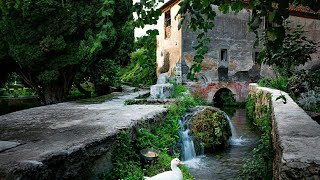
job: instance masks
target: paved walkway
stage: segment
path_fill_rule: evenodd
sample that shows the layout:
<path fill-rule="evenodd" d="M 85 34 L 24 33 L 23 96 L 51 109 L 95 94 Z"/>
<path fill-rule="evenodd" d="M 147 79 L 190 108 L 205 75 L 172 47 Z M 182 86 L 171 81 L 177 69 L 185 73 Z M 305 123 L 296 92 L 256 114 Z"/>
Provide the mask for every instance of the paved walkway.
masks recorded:
<path fill-rule="evenodd" d="M 5 173 L 15 172 L 20 169 L 35 165 L 42 165 L 42 163 L 51 157 L 63 153 L 69 153 L 79 149 L 83 148 L 88 144 L 99 141 L 115 134 L 121 129 L 130 127 L 137 123 L 140 119 L 147 119 L 166 111 L 163 105 L 133 105 L 127 106 L 123 104 L 126 99 L 132 99 L 147 92 L 138 92 L 134 93 L 115 93 L 110 100 L 101 100 L 97 103 L 92 103 L 95 101 L 69 102 L 46 106 L 29 109 L 12 113 L 6 115 L 0 116 L 0 179 L 6 179 Z"/>

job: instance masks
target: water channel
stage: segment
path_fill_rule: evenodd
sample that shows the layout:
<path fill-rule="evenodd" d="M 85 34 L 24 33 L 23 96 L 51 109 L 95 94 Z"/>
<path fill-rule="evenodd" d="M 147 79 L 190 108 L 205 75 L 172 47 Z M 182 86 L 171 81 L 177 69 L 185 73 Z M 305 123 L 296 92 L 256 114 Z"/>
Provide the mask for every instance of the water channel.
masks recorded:
<path fill-rule="evenodd" d="M 190 173 L 194 176 L 196 180 L 228 180 L 235 179 L 239 176 L 239 171 L 247 158 L 251 156 L 251 152 L 258 142 L 259 138 L 256 132 L 251 128 L 250 123 L 246 119 L 245 109 L 236 109 L 236 111 L 231 114 L 229 112 L 228 116 L 230 117 L 231 129 L 233 131 L 233 135 L 230 139 L 230 146 L 226 149 L 222 151 L 216 152 L 212 154 L 199 155 L 191 158 L 187 157 L 184 163 L 189 167 Z"/>

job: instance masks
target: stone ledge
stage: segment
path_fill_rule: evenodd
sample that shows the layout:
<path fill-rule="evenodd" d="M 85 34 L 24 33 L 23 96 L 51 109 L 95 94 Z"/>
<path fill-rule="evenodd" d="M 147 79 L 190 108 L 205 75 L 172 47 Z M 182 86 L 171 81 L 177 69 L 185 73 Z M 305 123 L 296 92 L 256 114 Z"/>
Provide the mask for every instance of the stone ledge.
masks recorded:
<path fill-rule="evenodd" d="M 70 102 L 28 109 L 0 116 L 0 140 L 21 143 L 15 147 L 6 143 L 3 144 L 3 151 L 0 152 L 0 180 L 23 179 L 97 179 L 98 175 L 110 169 L 111 165 L 112 146 L 117 133 L 124 129 L 131 129 L 137 126 L 141 123 L 153 123 L 163 120 L 167 111 L 163 105 L 140 105 L 124 106 L 124 100 L 136 98 L 142 93 L 138 92 L 129 94 L 119 93 L 113 99 L 95 104 L 91 104 L 75 102 Z"/>
<path fill-rule="evenodd" d="M 316 121 L 312 120 L 310 116 L 296 104 L 288 94 L 278 90 L 256 86 L 258 84 L 250 84 L 249 88 L 251 93 L 263 92 L 267 93 L 271 93 L 272 97 L 273 126 L 272 133 L 274 146 L 276 153 L 273 166 L 275 179 L 295 179 L 299 180 L 304 179 L 320 179 L 320 152 L 319 154 L 320 146 L 320 126 Z M 284 95 L 287 101 L 285 104 L 281 101 L 275 99 L 281 95 Z"/>

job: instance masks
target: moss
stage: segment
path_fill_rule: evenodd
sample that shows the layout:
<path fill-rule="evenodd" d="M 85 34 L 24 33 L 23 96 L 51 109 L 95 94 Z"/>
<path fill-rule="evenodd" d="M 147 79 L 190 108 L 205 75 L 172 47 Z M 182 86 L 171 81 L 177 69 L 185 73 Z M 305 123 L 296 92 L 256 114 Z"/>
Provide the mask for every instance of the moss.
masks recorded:
<path fill-rule="evenodd" d="M 214 149 L 220 149 L 226 147 L 228 144 L 229 137 L 231 136 L 230 128 L 227 121 L 221 112 L 214 110 L 216 109 L 210 108 L 205 108 L 205 109 L 193 117 L 193 119 L 191 123 L 191 128 L 193 132 L 197 139 L 199 139 L 203 144 L 204 142 L 204 148 L 206 152 L 211 151 Z"/>
<path fill-rule="evenodd" d="M 249 95 L 247 99 L 246 107 L 248 119 L 257 127 L 261 133 L 260 141 L 256 148 L 252 152 L 253 156 L 246 161 L 242 168 L 240 178 L 243 179 L 272 179 L 272 162 L 274 155 L 274 151 L 272 145 L 272 139 L 271 135 L 272 125 L 272 116 L 271 118 L 272 109 L 271 94 L 269 93 L 261 92 Z"/>

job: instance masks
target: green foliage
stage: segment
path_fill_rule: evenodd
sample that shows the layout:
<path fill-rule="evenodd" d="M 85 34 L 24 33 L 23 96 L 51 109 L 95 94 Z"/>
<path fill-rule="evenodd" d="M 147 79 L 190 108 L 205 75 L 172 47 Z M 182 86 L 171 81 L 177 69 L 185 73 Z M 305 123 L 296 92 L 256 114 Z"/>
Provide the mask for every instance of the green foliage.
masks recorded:
<path fill-rule="evenodd" d="M 134 146 L 134 144 L 131 139 L 130 135 L 127 131 L 123 131 L 117 135 L 117 137 L 116 141 L 114 145 L 112 160 L 113 166 L 111 172 L 104 174 L 103 179 L 123 179 L 138 180 L 142 178 L 142 171 L 138 162 L 138 158 L 139 156 L 136 152 Z"/>
<path fill-rule="evenodd" d="M 280 90 L 287 92 L 288 92 L 288 78 L 285 77 L 285 76 L 281 76 L 278 78 L 263 78 L 258 81 L 258 85 L 260 86 L 272 88 Z"/>
<path fill-rule="evenodd" d="M 297 26 L 293 31 L 288 25 L 285 25 L 285 35 L 283 41 L 282 39 L 282 44 L 278 45 L 277 48 L 269 48 L 265 45 L 261 52 L 262 62 L 269 65 L 273 65 L 277 67 L 277 69 L 282 76 L 291 77 L 296 67 L 300 65 L 304 65 L 307 61 L 311 60 L 310 54 L 314 54 L 317 50 L 318 44 L 312 41 L 307 39 L 304 34 L 305 32 L 301 26 Z M 265 34 L 261 40 L 266 44 L 268 43 L 268 38 Z"/>
<path fill-rule="evenodd" d="M 183 93 L 187 91 L 189 89 L 185 86 L 180 84 L 178 84 L 174 82 L 173 85 L 174 90 L 173 93 L 172 98 L 177 98 L 183 96 Z"/>
<path fill-rule="evenodd" d="M 80 92 L 79 89 L 74 86 L 73 85 L 68 94 L 68 95 L 67 99 L 70 100 L 75 100 L 87 98 L 86 95 Z M 90 93 L 90 97 L 95 97 L 96 95 L 93 87 L 91 87 L 88 83 L 87 81 L 86 83 L 82 83 L 80 86 L 84 89 Z"/>
<path fill-rule="evenodd" d="M 202 115 L 194 117 L 195 119 L 191 122 L 191 127 L 196 137 L 200 139 L 200 141 L 204 143 L 205 150 L 207 150 L 211 151 L 215 148 L 223 148 L 227 146 L 228 145 L 228 141 L 231 134 L 227 120 L 224 117 L 222 113 L 218 112 L 214 112 L 210 110 L 207 110 L 204 112 L 200 114 Z"/>
<path fill-rule="evenodd" d="M 173 158 L 179 155 L 179 150 L 174 147 L 179 137 L 179 126 L 178 119 L 185 113 L 187 108 L 197 105 L 191 95 L 189 95 L 182 98 L 177 104 L 173 104 L 168 107 L 168 112 L 166 116 L 165 121 L 155 126 L 147 128 L 148 127 L 143 126 L 137 129 L 135 138 L 133 139 L 128 132 L 124 131 L 119 134 L 116 141 L 113 154 L 112 156 L 113 166 L 112 170 L 104 175 L 103 179 L 141 179 L 143 174 L 142 165 L 139 161 L 139 150 L 152 147 L 160 151 L 160 155 L 154 165 L 145 165 L 144 167 L 146 170 L 144 174 L 146 176 L 151 176 L 170 169 L 170 163 Z M 189 180 L 195 179 L 190 174 L 185 166 L 180 166 L 183 173 L 184 179 Z"/>
<path fill-rule="evenodd" d="M 119 65 L 126 65 L 133 46 L 132 1 L 123 0 L 115 1 L 111 0 L 91 1 L 80 0 L 62 1 L 43 0 L 39 1 L 34 0 L 26 1 L 0 1 L 0 38 L 0 62 L 9 62 L 17 67 L 21 76 L 28 85 L 37 91 L 43 102 L 47 104 L 59 102 L 65 100 L 67 94 L 73 83 L 76 73 L 78 77 L 75 84 L 80 84 L 88 80 L 97 84 L 96 90 L 106 89 L 110 86 L 114 86 L 116 72 Z"/>
<path fill-rule="evenodd" d="M 132 59 L 131 63 L 127 69 L 129 70 L 121 76 L 121 81 L 124 82 L 129 83 L 134 86 L 138 86 L 142 84 L 145 85 L 150 85 L 155 84 L 156 80 L 155 65 L 155 59 L 152 59 L 147 56 L 147 50 L 143 48 L 137 50 L 131 54 L 131 59 Z"/>
<path fill-rule="evenodd" d="M 264 39 L 263 44 L 264 48 L 268 51 L 276 51 L 281 48 L 285 37 L 285 29 L 283 25 L 284 21 L 289 17 L 289 3 L 297 5 L 305 5 L 316 11 L 320 9 L 320 4 L 315 1 L 300 1 L 292 0 L 288 1 L 264 0 L 257 0 L 253 1 L 249 1 L 249 7 L 252 11 L 252 16 L 249 24 L 251 32 L 252 31 L 257 35 L 257 44 L 259 41 L 259 37 Z M 212 6 L 215 5 L 219 6 L 220 11 L 225 14 L 231 11 L 238 12 L 244 8 L 244 4 L 242 0 L 229 1 L 211 0 L 199 1 L 185 0 L 180 3 L 179 15 L 181 13 L 182 21 L 180 22 L 179 29 L 184 21 L 188 21 L 188 28 L 195 32 L 198 32 L 197 39 L 199 44 L 193 47 L 196 51 L 196 55 L 193 62 L 195 62 L 191 68 L 188 78 L 193 79 L 195 73 L 200 72 L 201 68 L 201 62 L 203 61 L 204 55 L 208 50 L 208 44 L 211 40 L 206 35 L 208 31 L 214 28 L 214 22 L 216 15 L 216 11 L 212 10 Z M 258 30 L 261 26 L 263 19 L 266 19 L 268 25 L 265 28 L 262 33 Z M 296 60 L 291 60 L 298 62 L 304 60 L 305 56 L 301 56 Z M 275 62 L 281 63 L 281 59 L 276 59 Z M 274 8 L 274 4 L 277 4 L 277 8 Z M 308 45 L 304 44 L 302 46 L 308 47 Z M 300 48 L 295 45 L 295 49 Z M 260 34 L 264 34 L 263 38 Z M 271 55 L 275 55 L 272 52 Z"/>
<path fill-rule="evenodd" d="M 134 51 L 131 55 L 131 61 L 128 67 L 124 68 L 126 72 L 121 76 L 121 81 L 124 82 L 129 83 L 134 86 L 145 85 L 151 85 L 156 83 L 156 39 L 155 35 L 152 35 L 152 31 L 148 31 L 149 35 L 141 37 L 135 43 L 136 51 Z"/>
<path fill-rule="evenodd" d="M 320 112 L 320 88 L 318 87 L 317 86 L 314 90 L 310 90 L 306 92 L 300 94 L 300 96 L 297 101 L 297 102 L 304 110 L 316 112 Z"/>
<path fill-rule="evenodd" d="M 252 122 L 258 127 L 261 132 L 260 140 L 258 145 L 252 152 L 253 156 L 246 161 L 242 168 L 240 176 L 241 179 L 272 179 L 272 163 L 274 152 L 272 145 L 272 141 L 271 132 L 272 128 L 271 111 L 271 94 L 266 94 L 261 93 L 257 94 L 253 94 L 248 97 L 246 107 L 248 119 Z M 267 104 L 263 104 L 264 100 L 265 99 L 269 100 Z"/>

